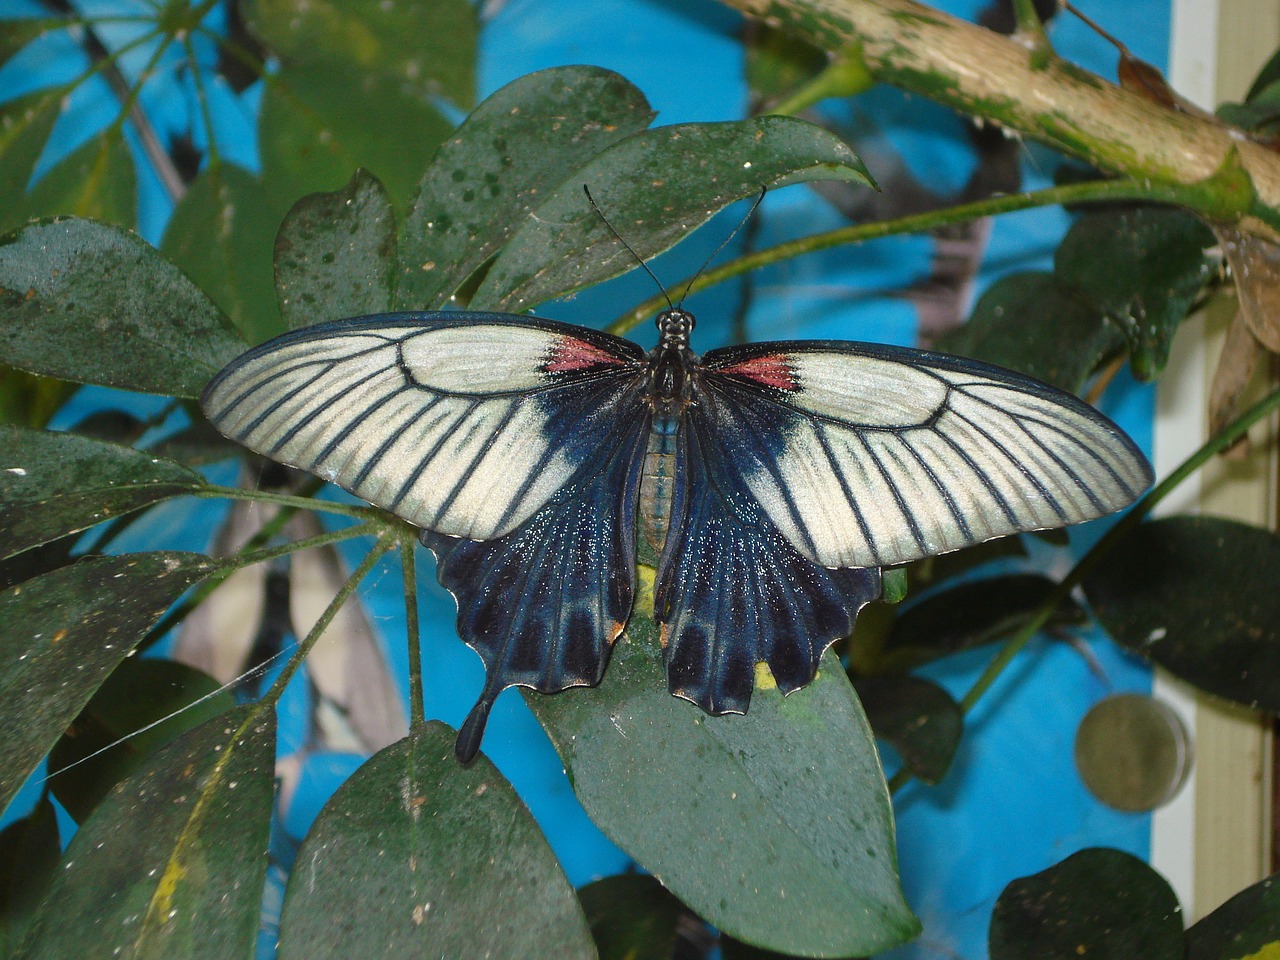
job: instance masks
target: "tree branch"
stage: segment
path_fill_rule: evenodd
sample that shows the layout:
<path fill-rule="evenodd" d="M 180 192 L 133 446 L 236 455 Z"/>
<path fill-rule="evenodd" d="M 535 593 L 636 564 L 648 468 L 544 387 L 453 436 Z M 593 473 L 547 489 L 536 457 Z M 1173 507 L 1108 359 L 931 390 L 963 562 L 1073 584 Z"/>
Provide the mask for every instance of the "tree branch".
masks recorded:
<path fill-rule="evenodd" d="M 909 0 L 724 0 L 746 14 L 793 33 L 829 51 L 843 53 L 858 47 L 874 79 L 934 99 L 969 115 L 987 119 L 1091 163 L 1104 171 L 1179 189 L 1180 202 L 1211 221 L 1235 223 L 1246 232 L 1280 240 L 1280 155 L 1246 138 L 1241 131 L 1210 118 L 1170 109 L 1057 58 L 1039 62 L 1027 45 Z"/>

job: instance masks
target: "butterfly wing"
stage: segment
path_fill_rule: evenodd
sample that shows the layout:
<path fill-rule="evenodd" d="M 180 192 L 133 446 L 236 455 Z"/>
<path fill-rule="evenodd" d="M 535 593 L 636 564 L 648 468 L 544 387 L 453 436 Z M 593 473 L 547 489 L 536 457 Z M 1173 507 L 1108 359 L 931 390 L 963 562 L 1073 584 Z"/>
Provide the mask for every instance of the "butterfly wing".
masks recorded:
<path fill-rule="evenodd" d="M 779 531 L 749 488 L 731 432 L 721 426 L 731 422 L 719 397 L 705 396 L 689 411 L 680 439 L 670 532 L 659 564 L 655 594 L 655 616 L 659 623 L 670 692 L 693 702 L 710 714 L 746 713 L 755 683 L 755 664 L 766 662 L 778 687 L 786 694 L 811 682 L 823 652 L 835 639 L 848 633 L 860 608 L 881 593 L 879 569 L 828 569 L 803 556 Z"/>
<path fill-rule="evenodd" d="M 271 459 L 312 472 L 420 527 L 451 536 L 485 541 L 509 534 L 546 503 L 617 428 L 616 405 L 644 352 L 626 340 L 567 324 L 503 314 L 420 313 L 376 315 L 321 324 L 289 333 L 242 355 L 209 383 L 200 399 L 207 417 L 222 433 Z"/>
<path fill-rule="evenodd" d="M 600 681 L 611 645 L 629 616 L 634 592 L 634 516 L 647 421 L 641 348 L 619 338 L 574 326 L 508 314 L 383 314 L 323 324 L 286 334 L 240 357 L 205 388 L 201 404 L 217 429 L 259 453 L 315 473 L 423 528 L 422 542 L 437 554 L 439 579 L 459 600 L 458 633 L 485 661 L 485 688 L 458 737 L 458 754 L 467 761 L 476 753 L 492 701 L 505 687 L 521 683 L 546 693 Z"/>
<path fill-rule="evenodd" d="M 595 456 L 532 517 L 508 535 L 484 543 L 422 531 L 421 541 L 436 554 L 440 581 L 458 601 L 457 631 L 463 640 L 480 654 L 486 669 L 485 687 L 459 733 L 456 750 L 460 760 L 467 762 L 476 754 L 493 700 L 507 686 L 520 685 L 551 694 L 573 686 L 596 685 L 602 678 L 612 646 L 630 616 L 635 590 L 635 509 L 648 424 L 638 390 L 630 392 L 631 416 L 620 418 L 618 433 L 598 448 Z"/>
<path fill-rule="evenodd" d="M 764 343 L 712 351 L 705 356 L 698 380 L 702 406 L 714 413 L 714 429 L 721 447 L 730 450 L 756 505 L 799 553 L 823 567 L 868 567 L 892 565 L 1017 532 L 1064 526 L 1109 514 L 1133 502 L 1151 481 L 1151 469 L 1142 453 L 1112 422 L 1074 396 L 1012 372 L 973 361 L 904 348 L 833 342 Z"/>

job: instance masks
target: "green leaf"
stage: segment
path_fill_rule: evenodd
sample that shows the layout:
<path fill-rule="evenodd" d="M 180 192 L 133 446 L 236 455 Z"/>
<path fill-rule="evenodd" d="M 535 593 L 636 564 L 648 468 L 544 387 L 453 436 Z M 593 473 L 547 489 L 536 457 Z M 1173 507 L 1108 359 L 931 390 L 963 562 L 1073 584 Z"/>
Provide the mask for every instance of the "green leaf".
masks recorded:
<path fill-rule="evenodd" d="M 0 361 L 29 371 L 70 380 L 166 395 L 195 397 L 210 378 L 244 349 L 244 344 L 215 307 L 191 281 L 137 236 L 113 226 L 69 217 L 33 223 L 0 239 Z"/>
<path fill-rule="evenodd" d="M 169 221 L 160 250 L 187 273 L 228 317 L 248 342 L 257 343 L 284 331 L 276 304 L 270 264 L 271 252 L 279 221 L 261 181 L 249 173 L 231 164 L 213 164 L 203 171 L 190 186 Z"/>
<path fill-rule="evenodd" d="M 561 184 L 568 172 L 578 169 L 605 148 L 647 127 L 655 114 L 641 92 L 620 75 L 594 66 L 567 66 L 540 71 L 512 81 L 480 104 L 440 149 L 422 179 L 400 237 L 401 276 L 397 300 L 404 309 L 435 309 L 445 304 L 458 287 L 497 252 L 549 192 Z"/>
<path fill-rule="evenodd" d="M 560 696 L 525 695 L 556 747 L 585 809 L 599 827 L 696 913 L 738 939 L 786 952 L 833 957 L 871 954 L 910 939 L 920 927 L 903 900 L 897 872 L 892 812 L 870 729 L 839 662 L 828 652 L 815 682 L 787 697 L 758 683 L 748 715 L 713 718 L 668 693 L 653 621 L 634 617 L 625 638 L 616 645 L 602 684 Z"/>
<path fill-rule="evenodd" d="M 74 836 L 51 889 L 14 960 L 64 960 L 69 957 L 110 957 L 125 960 L 216 960 L 251 956 L 259 922 L 273 792 L 275 733 L 274 711 L 245 706 L 209 721 L 165 749 L 135 775 L 115 789 Z"/>
<path fill-rule="evenodd" d="M 279 959 L 375 956 L 387 960 L 429 957 L 520 957 L 593 958 L 595 954 L 578 901 L 534 820 L 505 779 L 483 756 L 464 769 L 453 756 L 453 730 L 433 721 L 376 754 L 343 785 L 324 808 L 301 847 L 286 892 L 280 930 Z"/>
<path fill-rule="evenodd" d="M 1274 875 L 1245 889 L 1186 930 L 1186 960 L 1272 960 L 1280 955 L 1280 876 Z"/>
<path fill-rule="evenodd" d="M 927 662 L 1004 638 L 1016 630 L 1045 603 L 1056 588 L 1055 582 L 1039 574 L 1009 574 L 970 581 L 932 594 L 902 612 L 896 620 L 877 664 L 877 672 L 904 671 Z M 1084 623 L 1086 614 L 1072 601 L 1063 601 L 1049 624 L 1049 628 Z"/>
<path fill-rule="evenodd" d="M 1132 370 L 1141 379 L 1150 380 L 1164 368 L 1173 334 L 1216 269 L 1204 252 L 1217 242 L 1209 228 L 1188 212 L 1168 207 L 1138 206 L 1089 211 L 1077 219 L 1055 254 L 1055 275 L 1117 323 L 1130 344 Z"/>
<path fill-rule="evenodd" d="M 178 464 L 141 451 L 72 434 L 0 425 L 0 559 L 150 504 L 202 488 L 206 483 L 199 475 Z"/>
<path fill-rule="evenodd" d="M 1125 342 L 1117 327 L 1097 309 L 1050 273 L 1033 271 L 1006 276 L 991 286 L 976 303 L 968 323 L 938 340 L 937 349 L 1013 369 L 1077 394 L 1103 359 L 1121 349 Z"/>
<path fill-rule="evenodd" d="M 92 219 L 130 228 L 136 224 L 137 212 L 136 182 L 132 155 L 120 129 L 112 127 L 90 139 L 47 171 L 19 203 L 25 218 L 67 215 Z"/>
<path fill-rule="evenodd" d="M 1280 591 L 1280 538 L 1267 530 L 1223 518 L 1179 516 L 1146 522 L 1138 527 L 1101 561 L 1083 585 L 1088 599 L 1103 627 L 1120 643 L 1150 659 L 1196 687 L 1256 709 L 1280 712 Z"/>
<path fill-rule="evenodd" d="M 1183 960 L 1182 913 L 1170 886 L 1145 862 L 1120 850 L 1091 848 L 1080 851 L 1043 872 L 1011 882 L 996 901 L 989 932 L 990 960 L 1078 960 L 1081 956 L 1095 960 Z"/>
<path fill-rule="evenodd" d="M 404 211 L 434 151 L 450 132 L 452 127 L 429 102 L 403 89 L 400 83 L 378 74 L 364 74 L 349 82 L 335 82 L 333 67 L 321 63 L 288 65 L 268 78 L 259 120 L 263 176 L 269 195 L 288 206 L 307 193 L 340 189 L 360 167 L 373 173 L 382 182 L 397 209 Z"/>
<path fill-rule="evenodd" d="M 627 874 L 603 878 L 581 888 L 578 892 L 600 960 L 670 960 L 677 941 L 677 925 L 686 908 L 653 877 L 640 874 Z"/>
<path fill-rule="evenodd" d="M 196 554 L 159 552 L 92 558 L 36 577 L 0 593 L 0 674 L 0 702 L 5 704 L 0 723 L 0 808 L 6 807 L 20 786 L 102 682 L 182 592 L 217 568 L 215 562 Z"/>
<path fill-rule="evenodd" d="M 1276 51 L 1259 71 L 1254 80 L 1246 96 L 1246 101 L 1253 100 L 1274 83 L 1280 80 L 1280 51 Z"/>
<path fill-rule="evenodd" d="M 464 0 L 398 0 L 393 4 L 378 0 L 311 0 L 305 4 L 292 0 L 250 0 L 244 13 L 253 32 L 287 63 L 326 61 L 337 76 L 384 75 L 422 99 L 443 95 L 464 108 L 474 102 L 478 20 L 472 5 Z"/>
<path fill-rule="evenodd" d="M 913 776 L 927 784 L 937 784 L 943 779 L 954 757 L 963 729 L 963 714 L 958 704 L 944 689 L 926 679 L 909 676 L 877 676 L 854 679 L 854 687 L 876 735 L 894 747 Z"/>
<path fill-rule="evenodd" d="M 61 848 L 54 807 L 47 797 L 42 797 L 27 816 L 9 823 L 0 834 L 0 956 L 12 956 L 37 908 L 43 900 L 61 855 Z"/>
<path fill-rule="evenodd" d="M 149 757 L 182 734 L 236 705 L 235 696 L 210 676 L 185 664 L 159 659 L 128 658 L 113 671 L 51 751 L 48 765 L 51 791 L 75 821 L 83 823 L 110 789 L 135 771 Z"/>
<path fill-rule="evenodd" d="M 391 307 L 396 273 L 396 219 L 389 200 L 379 180 L 364 171 L 358 171 L 340 192 L 311 195 L 297 202 L 281 225 L 274 251 L 276 290 L 281 312 L 289 329 L 298 329 L 321 321 L 388 311 Z"/>
<path fill-rule="evenodd" d="M 60 115 L 67 87 L 40 90 L 0 105 L 0 195 L 13 199 L 0 210 L 0 231 L 7 231 L 21 224 L 27 217 L 21 199 L 27 190 L 35 165 L 43 151 L 55 122 Z"/>
<path fill-rule="evenodd" d="M 471 301 L 472 308 L 522 311 L 635 268 L 635 257 L 617 238 L 582 194 L 586 183 L 610 222 L 622 228 L 635 254 L 646 260 L 669 248 L 734 200 L 757 194 L 763 188 L 816 180 L 843 180 L 871 184 L 870 176 L 851 149 L 832 134 L 811 123 L 789 117 L 767 116 L 732 122 L 682 124 L 640 132 L 616 144 L 565 178 L 507 243 Z"/>

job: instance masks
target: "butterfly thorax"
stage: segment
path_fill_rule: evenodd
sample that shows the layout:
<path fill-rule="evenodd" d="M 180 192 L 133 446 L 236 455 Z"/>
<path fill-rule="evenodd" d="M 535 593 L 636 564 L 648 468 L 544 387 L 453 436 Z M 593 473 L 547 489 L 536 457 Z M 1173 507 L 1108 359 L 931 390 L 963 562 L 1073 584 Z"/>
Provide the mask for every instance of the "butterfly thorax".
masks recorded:
<path fill-rule="evenodd" d="M 659 343 L 647 357 L 648 381 L 647 401 L 652 411 L 650 433 L 640 485 L 639 520 L 642 535 L 655 552 L 661 553 L 670 524 L 670 513 L 674 484 L 679 427 L 685 411 L 693 401 L 693 384 L 692 373 L 696 360 L 688 345 L 694 322 L 693 315 L 677 307 L 659 313 L 656 321 L 660 335 Z"/>

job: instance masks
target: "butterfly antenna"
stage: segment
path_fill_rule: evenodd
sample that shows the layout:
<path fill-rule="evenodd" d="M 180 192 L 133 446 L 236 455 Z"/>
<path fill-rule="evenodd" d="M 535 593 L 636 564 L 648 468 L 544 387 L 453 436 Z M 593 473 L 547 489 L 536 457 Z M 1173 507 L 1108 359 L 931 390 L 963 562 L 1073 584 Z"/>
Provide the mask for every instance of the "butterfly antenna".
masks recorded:
<path fill-rule="evenodd" d="M 584 193 L 592 207 L 605 225 L 613 235 L 632 255 L 639 264 L 653 280 L 671 309 L 675 309 L 675 305 L 671 301 L 669 296 L 662 284 L 647 264 L 613 226 L 590 194 L 588 186 L 583 184 Z"/>
<path fill-rule="evenodd" d="M 689 281 L 679 301 L 681 305 L 689 294 L 693 285 L 706 269 L 743 228 L 752 217 L 766 194 L 767 187 L 762 186 L 759 193 L 748 211 L 730 233 L 704 262 Z"/>

